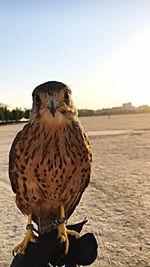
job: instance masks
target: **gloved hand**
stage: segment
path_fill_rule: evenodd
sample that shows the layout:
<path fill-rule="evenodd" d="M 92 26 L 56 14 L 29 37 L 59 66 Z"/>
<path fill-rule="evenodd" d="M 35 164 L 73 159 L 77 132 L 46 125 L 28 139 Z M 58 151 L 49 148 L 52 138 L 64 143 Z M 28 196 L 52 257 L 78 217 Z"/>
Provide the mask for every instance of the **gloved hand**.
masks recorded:
<path fill-rule="evenodd" d="M 64 250 L 64 244 L 60 244 L 59 240 L 57 238 L 58 231 L 56 229 L 46 234 L 42 235 L 38 237 L 37 243 L 31 243 L 29 244 L 25 255 L 16 255 L 13 260 L 10 267 L 46 267 L 50 266 L 56 267 L 60 267 L 65 265 L 65 267 L 75 267 L 78 265 L 86 266 L 92 264 L 95 260 L 97 256 L 97 249 L 98 247 L 97 242 L 93 234 L 89 233 L 85 234 L 78 239 L 73 236 L 69 235 L 69 251 L 67 255 L 65 255 Z M 85 220 L 77 224 L 67 226 L 68 229 L 74 230 L 80 233 L 84 224 L 88 221 Z"/>

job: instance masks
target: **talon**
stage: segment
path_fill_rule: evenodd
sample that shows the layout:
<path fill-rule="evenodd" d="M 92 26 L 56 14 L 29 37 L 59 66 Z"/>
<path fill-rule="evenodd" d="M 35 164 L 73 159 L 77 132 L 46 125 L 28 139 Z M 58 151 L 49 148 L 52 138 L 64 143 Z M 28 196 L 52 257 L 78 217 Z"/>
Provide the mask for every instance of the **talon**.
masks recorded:
<path fill-rule="evenodd" d="M 27 231 L 25 237 L 22 242 L 15 247 L 13 251 L 13 255 L 15 253 L 21 254 L 25 254 L 27 248 L 30 241 L 31 242 L 36 243 L 36 239 L 37 239 L 32 230 L 33 229 L 27 229 Z M 29 215 L 28 218 L 28 222 L 31 223 L 31 215 Z"/>
<path fill-rule="evenodd" d="M 57 238 L 60 239 L 60 243 L 66 242 L 65 243 L 65 253 L 67 256 L 69 249 L 69 243 L 68 234 L 73 235 L 78 239 L 79 237 L 80 239 L 80 234 L 73 230 L 68 230 L 66 227 L 66 223 L 63 223 L 57 226 L 58 230 L 58 234 Z M 64 208 L 65 207 L 61 206 L 60 218 L 63 219 L 64 217 Z"/>
<path fill-rule="evenodd" d="M 14 248 L 13 252 L 15 253 L 15 252 L 19 254 L 25 254 L 27 248 L 30 241 L 31 242 L 36 243 L 36 236 L 34 235 L 32 230 L 30 229 L 28 229 L 25 237 L 21 243 Z"/>

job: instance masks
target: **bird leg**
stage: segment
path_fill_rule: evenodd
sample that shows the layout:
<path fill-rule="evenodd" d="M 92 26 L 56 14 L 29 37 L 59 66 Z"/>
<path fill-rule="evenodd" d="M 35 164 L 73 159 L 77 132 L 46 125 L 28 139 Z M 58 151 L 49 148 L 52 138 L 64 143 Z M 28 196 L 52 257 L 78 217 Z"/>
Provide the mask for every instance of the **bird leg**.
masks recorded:
<path fill-rule="evenodd" d="M 69 243 L 68 234 L 73 235 L 78 239 L 79 237 L 80 239 L 80 234 L 77 232 L 73 230 L 68 230 L 66 227 L 66 223 L 64 223 L 66 222 L 62 223 L 57 226 L 58 230 L 58 234 L 57 238 L 60 239 L 61 244 L 63 242 L 65 242 L 65 254 L 68 254 L 69 248 Z M 65 218 L 65 214 L 63 205 L 61 205 L 60 208 L 60 219 L 64 220 L 63 219 Z"/>
<path fill-rule="evenodd" d="M 25 252 L 27 248 L 29 242 L 37 243 L 36 242 L 36 237 L 33 232 L 32 228 L 29 226 L 32 226 L 32 215 L 30 215 L 32 214 L 28 215 L 28 222 L 26 234 L 22 242 L 15 247 L 13 251 L 14 252 L 18 253 L 19 254 L 25 254 Z"/>

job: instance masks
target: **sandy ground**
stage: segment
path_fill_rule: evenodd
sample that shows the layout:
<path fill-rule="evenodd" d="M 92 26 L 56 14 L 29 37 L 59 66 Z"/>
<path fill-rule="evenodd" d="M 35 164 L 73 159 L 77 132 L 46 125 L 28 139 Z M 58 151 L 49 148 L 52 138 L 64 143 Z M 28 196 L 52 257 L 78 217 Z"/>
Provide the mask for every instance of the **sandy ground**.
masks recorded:
<path fill-rule="evenodd" d="M 113 116 L 109 119 L 108 117 L 95 117 L 81 118 L 82 123 L 89 135 L 93 148 L 93 169 L 90 185 L 84 194 L 80 203 L 70 221 L 75 222 L 87 217 L 89 221 L 84 231 L 94 232 L 97 238 L 99 245 L 99 254 L 97 260 L 93 263 L 92 267 L 136 267 L 150 267 L 150 114 L 142 114 L 140 115 L 133 115 Z M 26 219 L 17 209 L 14 202 L 14 196 L 10 188 L 7 171 L 8 165 L 8 152 L 12 141 L 16 133 L 23 125 L 9 125 L 0 127 L 0 212 L 1 216 L 0 223 L 0 267 L 9 267 L 12 259 L 12 249 L 15 244 L 22 239 L 24 232 L 26 223 Z"/>

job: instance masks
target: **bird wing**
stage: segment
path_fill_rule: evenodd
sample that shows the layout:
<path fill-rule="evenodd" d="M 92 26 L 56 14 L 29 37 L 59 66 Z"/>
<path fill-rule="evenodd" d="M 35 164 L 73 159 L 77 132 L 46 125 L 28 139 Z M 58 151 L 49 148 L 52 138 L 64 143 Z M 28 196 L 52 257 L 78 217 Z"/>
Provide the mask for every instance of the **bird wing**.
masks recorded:
<path fill-rule="evenodd" d="M 90 180 L 91 169 L 92 155 L 92 151 L 90 143 L 88 138 L 78 120 L 77 122 L 73 124 L 74 131 L 74 135 L 77 141 L 78 138 L 78 144 L 83 151 L 81 154 L 82 154 L 80 161 L 81 163 L 82 161 L 82 169 L 80 173 L 79 171 L 76 178 L 77 180 L 77 184 L 78 184 L 75 189 L 74 186 L 74 181 L 72 181 L 72 185 L 68 185 L 68 192 L 70 188 L 74 188 L 75 192 L 74 191 L 74 196 L 71 200 L 71 197 L 68 204 L 68 209 L 66 210 L 67 218 L 69 218 L 79 203 L 83 193 L 85 189 L 88 185 Z M 79 166 L 77 164 L 76 166 L 77 170 Z"/>
<path fill-rule="evenodd" d="M 17 152 L 16 147 L 17 145 L 20 141 L 22 139 L 23 131 L 24 130 L 28 128 L 28 124 L 24 126 L 23 130 L 22 130 L 19 132 L 18 133 L 13 141 L 9 154 L 9 177 L 11 184 L 12 189 L 15 194 L 16 194 L 17 190 L 17 173 L 14 172 L 14 168 L 15 162 L 17 158 Z"/>

